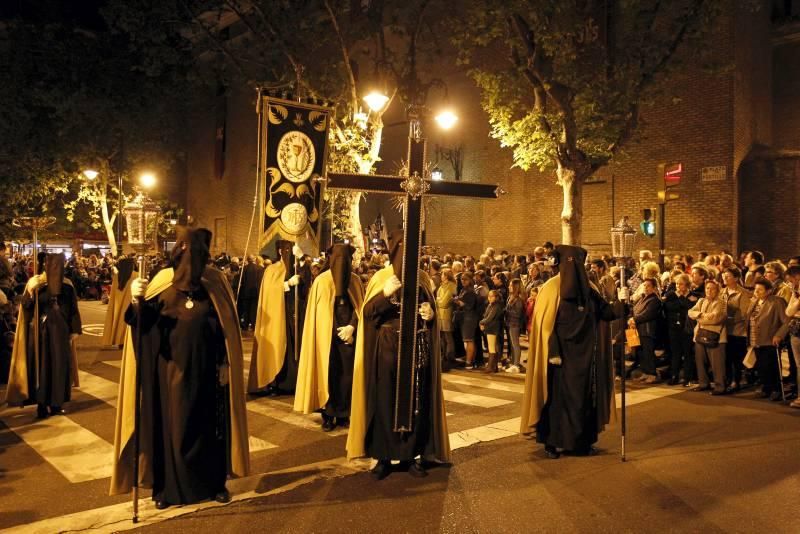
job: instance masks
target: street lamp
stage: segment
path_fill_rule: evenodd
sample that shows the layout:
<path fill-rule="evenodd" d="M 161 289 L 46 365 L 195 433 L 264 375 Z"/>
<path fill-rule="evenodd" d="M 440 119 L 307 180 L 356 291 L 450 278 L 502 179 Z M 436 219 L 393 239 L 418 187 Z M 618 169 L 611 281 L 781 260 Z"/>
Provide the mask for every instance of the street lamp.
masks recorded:
<path fill-rule="evenodd" d="M 451 129 L 455 125 L 458 120 L 458 116 L 452 111 L 448 109 L 441 112 L 435 117 L 435 120 L 441 129 L 447 130 Z"/>
<path fill-rule="evenodd" d="M 96 179 L 99 174 L 99 172 L 91 169 L 87 169 L 82 171 L 82 173 L 88 180 L 92 181 Z"/>
<path fill-rule="evenodd" d="M 443 180 L 443 171 L 439 168 L 438 167 L 434 167 L 431 171 L 431 179 L 435 181 L 439 181 Z"/>
<path fill-rule="evenodd" d="M 390 98 L 383 93 L 375 90 L 363 97 L 364 101 L 371 110 L 376 113 L 381 111 L 385 107 Z"/>
<path fill-rule="evenodd" d="M 623 216 L 617 225 L 611 228 L 610 232 L 611 236 L 612 254 L 620 265 L 620 288 L 625 290 L 626 286 L 625 279 L 627 258 L 632 257 L 637 234 L 637 230 L 630 225 L 628 216 Z M 621 461 L 626 462 L 626 450 L 625 446 L 626 432 L 626 377 L 625 356 L 624 349 L 620 359 L 621 414 Z M 628 304 L 629 298 L 624 290 L 625 297 L 624 304 Z M 612 346 L 612 359 L 614 352 Z"/>
<path fill-rule="evenodd" d="M 156 185 L 157 179 L 153 173 L 149 172 L 145 172 L 140 175 L 139 180 L 140 185 L 144 188 L 149 190 Z"/>

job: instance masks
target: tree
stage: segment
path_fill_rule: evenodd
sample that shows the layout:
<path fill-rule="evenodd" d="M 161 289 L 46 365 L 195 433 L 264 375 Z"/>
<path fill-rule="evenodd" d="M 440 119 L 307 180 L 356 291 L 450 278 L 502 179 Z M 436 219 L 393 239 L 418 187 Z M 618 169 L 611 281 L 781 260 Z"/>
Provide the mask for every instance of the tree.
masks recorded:
<path fill-rule="evenodd" d="M 531 1 L 484 0 L 470 3 L 468 22 L 454 40 L 462 49 L 461 61 L 470 66 L 470 74 L 482 92 L 482 106 L 489 116 L 491 135 L 513 151 L 514 165 L 525 170 L 535 166 L 542 170 L 554 171 L 563 192 L 562 243 L 577 244 L 581 243 L 582 190 L 585 180 L 610 161 L 630 141 L 638 126 L 642 105 L 655 93 L 654 81 L 658 75 L 677 63 L 681 44 L 700 35 L 708 28 L 720 6 L 712 0 L 640 1 L 620 0 L 537 0 Z M 496 52 L 505 50 L 506 61 L 496 61 Z"/>
<path fill-rule="evenodd" d="M 85 216 L 88 224 L 96 228 L 104 227 L 113 251 L 117 253 L 113 227 L 118 216 L 117 177 L 122 175 L 125 183 L 130 184 L 129 177 L 146 168 L 164 176 L 180 164 L 181 79 L 179 62 L 147 65 L 144 57 L 132 48 L 129 36 L 113 31 L 96 7 L 43 0 L 19 5 L 19 9 L 4 13 L 3 25 L 7 35 L 6 66 L 10 73 L 0 89 L 0 199 L 3 220 L 33 212 L 62 215 L 71 221 Z M 89 182 L 81 171 L 88 168 L 100 171 L 97 182 Z"/>

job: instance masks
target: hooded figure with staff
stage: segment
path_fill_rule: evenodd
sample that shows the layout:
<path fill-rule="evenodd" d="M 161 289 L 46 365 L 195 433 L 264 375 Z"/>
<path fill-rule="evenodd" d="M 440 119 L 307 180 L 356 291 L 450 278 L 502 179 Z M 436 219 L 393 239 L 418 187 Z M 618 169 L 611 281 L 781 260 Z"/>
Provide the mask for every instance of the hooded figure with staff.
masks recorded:
<path fill-rule="evenodd" d="M 135 279 L 131 290 L 133 301 L 125 314 L 129 327 L 124 347 L 116 419 L 111 494 L 125 493 L 135 486 L 152 487 L 152 496 L 158 509 L 210 499 L 225 503 L 231 498 L 225 486 L 227 476 L 245 476 L 249 470 L 249 452 L 243 376 L 242 340 L 233 294 L 223 274 L 208 264 L 211 231 L 179 227 L 169 267 L 162 270 L 149 282 L 143 278 Z M 141 387 L 140 416 L 136 417 L 137 368 Z M 139 350 L 135 350 L 133 341 L 139 337 Z M 134 460 L 137 447 L 139 461 Z M 134 480 L 135 465 L 139 472 Z"/>

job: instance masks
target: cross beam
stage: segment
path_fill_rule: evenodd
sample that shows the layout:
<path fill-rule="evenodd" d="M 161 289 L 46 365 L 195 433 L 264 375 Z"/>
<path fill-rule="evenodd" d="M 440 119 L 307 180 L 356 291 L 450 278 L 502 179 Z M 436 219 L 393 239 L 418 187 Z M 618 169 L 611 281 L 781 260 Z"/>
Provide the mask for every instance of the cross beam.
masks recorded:
<path fill-rule="evenodd" d="M 368 175 L 328 173 L 324 180 L 328 189 L 396 195 L 403 195 L 404 245 L 400 313 L 399 348 L 393 430 L 397 432 L 413 432 L 415 417 L 418 413 L 419 389 L 424 380 L 417 376 L 418 365 L 417 334 L 426 327 L 419 324 L 417 313 L 419 298 L 419 260 L 422 243 L 422 217 L 424 205 L 423 198 L 429 195 L 452 198 L 495 199 L 505 192 L 498 185 L 469 182 L 433 181 L 428 178 L 425 166 L 427 154 L 427 141 L 418 136 L 419 129 L 411 127 L 408 142 L 408 176 Z M 440 357 L 436 353 L 430 357 Z"/>

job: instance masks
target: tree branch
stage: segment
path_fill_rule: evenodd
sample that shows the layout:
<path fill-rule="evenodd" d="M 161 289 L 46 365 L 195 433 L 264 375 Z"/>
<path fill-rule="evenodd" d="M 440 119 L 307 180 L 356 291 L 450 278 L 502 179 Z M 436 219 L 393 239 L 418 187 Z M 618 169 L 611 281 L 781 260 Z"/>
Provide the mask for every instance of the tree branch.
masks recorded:
<path fill-rule="evenodd" d="M 244 69 L 239 60 L 213 33 L 209 27 L 193 12 L 184 0 L 179 0 L 180 4 L 196 24 L 201 27 L 203 31 L 217 50 L 221 52 L 231 60 L 241 76 L 246 78 L 247 76 Z"/>
<path fill-rule="evenodd" d="M 328 0 L 324 0 L 324 4 L 330 18 L 340 45 L 343 61 L 348 79 L 352 109 L 354 114 L 358 108 L 358 98 L 355 77 L 350 60 L 350 56 L 335 14 L 332 9 Z"/>

